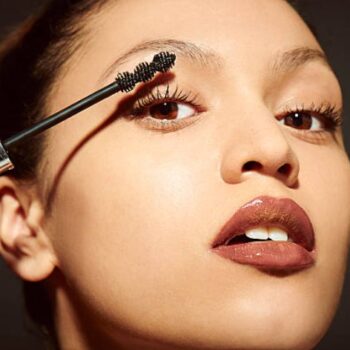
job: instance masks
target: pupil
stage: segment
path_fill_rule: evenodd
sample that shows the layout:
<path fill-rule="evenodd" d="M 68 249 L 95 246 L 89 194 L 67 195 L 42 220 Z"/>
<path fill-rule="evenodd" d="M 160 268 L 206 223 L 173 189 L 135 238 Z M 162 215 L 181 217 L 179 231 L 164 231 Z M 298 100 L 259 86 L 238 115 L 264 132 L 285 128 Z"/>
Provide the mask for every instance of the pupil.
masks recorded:
<path fill-rule="evenodd" d="M 294 121 L 293 119 L 295 126 L 301 126 L 303 122 L 303 119 L 301 114 L 297 113 L 295 113 L 294 116 Z"/>
<path fill-rule="evenodd" d="M 290 125 L 288 126 L 296 127 L 302 129 L 308 129 L 311 127 L 312 121 L 310 115 L 303 113 L 301 113 L 297 112 L 299 113 L 294 113 L 286 118 L 286 120 L 285 124 Z"/>
<path fill-rule="evenodd" d="M 174 108 L 173 108 L 172 104 L 168 103 L 163 103 L 160 108 L 160 110 L 161 114 L 166 115 L 171 112 Z"/>
<path fill-rule="evenodd" d="M 178 107 L 177 103 L 173 102 L 165 102 L 160 104 L 152 106 L 150 109 L 150 113 L 152 117 L 159 119 L 176 119 L 177 117 Z"/>

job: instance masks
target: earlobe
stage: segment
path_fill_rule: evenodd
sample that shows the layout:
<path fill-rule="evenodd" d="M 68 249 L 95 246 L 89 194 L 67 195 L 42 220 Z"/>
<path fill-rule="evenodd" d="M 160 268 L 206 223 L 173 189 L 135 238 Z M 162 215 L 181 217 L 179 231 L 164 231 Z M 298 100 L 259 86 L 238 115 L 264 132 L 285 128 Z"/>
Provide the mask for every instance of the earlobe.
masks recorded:
<path fill-rule="evenodd" d="M 43 210 L 37 198 L 31 194 L 25 193 L 26 190 L 19 187 L 10 179 L 0 178 L 0 253 L 9 267 L 21 278 L 28 281 L 35 282 L 45 279 L 52 273 L 57 263 L 51 244 L 43 229 L 40 221 L 43 216 Z"/>

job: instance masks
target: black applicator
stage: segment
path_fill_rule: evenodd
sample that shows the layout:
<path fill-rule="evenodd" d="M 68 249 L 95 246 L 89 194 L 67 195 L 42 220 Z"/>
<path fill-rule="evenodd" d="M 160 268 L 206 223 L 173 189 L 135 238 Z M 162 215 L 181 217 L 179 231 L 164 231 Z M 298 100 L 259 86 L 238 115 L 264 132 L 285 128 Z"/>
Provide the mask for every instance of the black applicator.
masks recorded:
<path fill-rule="evenodd" d="M 31 137 L 36 135 L 67 119 L 99 102 L 104 99 L 118 92 L 125 92 L 132 91 L 137 83 L 146 82 L 152 79 L 157 72 L 165 73 L 172 68 L 175 62 L 176 58 L 175 54 L 166 52 L 160 52 L 153 57 L 153 61 L 149 63 L 143 62 L 136 66 L 133 73 L 127 72 L 119 73 L 114 82 L 90 95 L 84 98 L 56 113 L 42 120 L 30 127 L 0 142 L 0 175 L 9 170 L 14 169 L 14 165 L 9 158 L 8 151 L 11 147 L 20 143 Z"/>

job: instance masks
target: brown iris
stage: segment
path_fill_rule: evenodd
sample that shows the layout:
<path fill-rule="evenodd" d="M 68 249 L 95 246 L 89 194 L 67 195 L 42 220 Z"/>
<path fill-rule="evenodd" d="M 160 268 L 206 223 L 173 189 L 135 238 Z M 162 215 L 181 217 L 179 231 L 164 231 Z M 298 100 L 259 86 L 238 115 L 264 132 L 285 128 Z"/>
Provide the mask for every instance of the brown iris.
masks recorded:
<path fill-rule="evenodd" d="M 178 104 L 175 102 L 162 102 L 164 103 L 157 104 L 149 108 L 149 112 L 152 117 L 156 119 L 168 119 L 173 120 L 171 119 L 176 119 L 178 114 Z"/>
<path fill-rule="evenodd" d="M 312 117 L 309 113 L 305 112 L 294 112 L 285 117 L 285 125 L 300 129 L 310 129 L 312 124 Z"/>

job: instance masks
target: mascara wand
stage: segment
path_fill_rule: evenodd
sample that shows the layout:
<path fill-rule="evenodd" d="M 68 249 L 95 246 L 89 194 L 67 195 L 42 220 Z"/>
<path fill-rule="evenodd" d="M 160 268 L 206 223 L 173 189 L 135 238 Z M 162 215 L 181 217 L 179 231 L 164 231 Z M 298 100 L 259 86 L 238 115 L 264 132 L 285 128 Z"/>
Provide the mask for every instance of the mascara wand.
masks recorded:
<path fill-rule="evenodd" d="M 127 72 L 119 73 L 114 82 L 54 114 L 42 120 L 30 127 L 19 132 L 0 143 L 0 175 L 9 170 L 14 169 L 14 165 L 10 159 L 7 150 L 13 146 L 17 145 L 31 137 L 36 135 L 67 119 L 118 92 L 128 92 L 133 90 L 136 85 L 141 82 L 146 82 L 152 79 L 157 72 L 165 73 L 175 65 L 176 55 L 172 53 L 164 52 L 160 52 L 153 57 L 153 61 L 149 63 L 143 62 L 136 66 L 133 73 Z"/>

